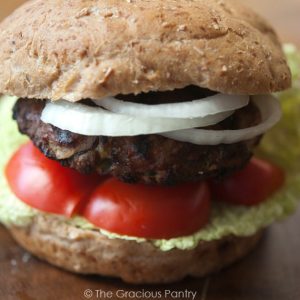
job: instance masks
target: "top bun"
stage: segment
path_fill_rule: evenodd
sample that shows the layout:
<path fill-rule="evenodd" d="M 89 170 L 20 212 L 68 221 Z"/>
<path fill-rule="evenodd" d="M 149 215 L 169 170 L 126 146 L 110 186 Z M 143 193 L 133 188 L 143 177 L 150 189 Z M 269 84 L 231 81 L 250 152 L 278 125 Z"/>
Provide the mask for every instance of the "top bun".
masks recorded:
<path fill-rule="evenodd" d="M 27 2 L 0 24 L 0 93 L 10 94 L 22 97 L 57 100 L 62 98 L 71 101 L 76 101 L 86 98 L 98 99 L 110 95 L 172 90 L 190 85 L 194 85 L 229 94 L 263 94 L 279 91 L 289 87 L 291 79 L 290 72 L 277 37 L 272 28 L 260 17 L 237 1 L 228 0 L 76 0 L 33 0 Z"/>

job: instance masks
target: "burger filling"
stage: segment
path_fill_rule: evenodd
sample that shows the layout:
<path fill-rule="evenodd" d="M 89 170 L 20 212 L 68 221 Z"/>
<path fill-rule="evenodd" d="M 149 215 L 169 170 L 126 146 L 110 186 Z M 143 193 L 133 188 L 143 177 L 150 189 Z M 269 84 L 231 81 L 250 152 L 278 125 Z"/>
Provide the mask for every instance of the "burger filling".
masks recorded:
<path fill-rule="evenodd" d="M 252 155 L 253 149 L 259 143 L 260 135 L 248 140 L 232 144 L 206 145 L 197 145 L 178 141 L 158 135 L 142 135 L 127 137 L 88 136 L 74 133 L 43 122 L 41 116 L 47 101 L 23 99 L 19 99 L 14 108 L 14 117 L 18 124 L 20 132 L 28 135 L 33 142 L 47 157 L 58 161 L 64 166 L 73 168 L 82 173 L 88 174 L 96 171 L 102 175 L 111 175 L 127 183 L 143 183 L 148 184 L 171 185 L 183 182 L 195 181 L 210 178 L 220 178 L 244 167 Z M 213 130 L 233 130 L 242 129 L 254 126 L 261 122 L 261 116 L 257 107 L 251 102 L 246 106 L 240 109 L 218 124 L 206 128 Z M 192 87 L 187 89 L 184 93 L 180 90 L 173 92 L 144 94 L 137 96 L 119 96 L 121 98 L 142 103 L 154 103 L 158 104 L 171 99 L 180 99 L 184 101 L 194 100 L 201 97 L 213 94 L 213 92 L 198 88 Z"/>
<path fill-rule="evenodd" d="M 16 196 L 28 205 L 40 211 L 71 217 L 80 215 L 100 229 L 116 234 L 147 239 L 168 239 L 190 235 L 198 231 L 210 222 L 212 200 L 247 206 L 255 205 L 262 202 L 276 191 L 284 183 L 284 175 L 280 168 L 258 159 L 250 160 L 254 149 L 259 143 L 262 135 L 279 120 L 281 114 L 278 101 L 271 96 L 229 96 L 192 86 L 184 89 L 167 92 L 154 92 L 137 95 L 123 95 L 97 100 L 84 100 L 79 103 L 60 101 L 54 103 L 37 99 L 19 99 L 14 106 L 13 115 L 21 132 L 27 135 L 32 141 L 19 148 L 6 166 L 5 173 L 8 184 Z"/>

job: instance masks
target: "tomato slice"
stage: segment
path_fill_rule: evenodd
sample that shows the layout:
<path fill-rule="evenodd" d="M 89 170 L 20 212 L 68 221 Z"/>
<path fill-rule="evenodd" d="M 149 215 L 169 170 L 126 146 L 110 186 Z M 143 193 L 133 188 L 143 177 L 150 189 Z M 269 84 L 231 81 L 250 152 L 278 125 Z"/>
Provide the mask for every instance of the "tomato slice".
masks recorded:
<path fill-rule="evenodd" d="M 139 184 L 135 185 L 126 184 L 114 178 L 105 178 L 98 175 L 83 175 L 71 169 L 63 167 L 57 162 L 47 158 L 30 142 L 18 149 L 6 167 L 6 176 L 12 190 L 20 200 L 35 208 L 45 212 L 60 214 L 70 217 L 75 214 L 81 214 L 98 227 L 119 234 L 146 238 L 165 239 L 188 235 L 202 228 L 209 221 L 210 205 L 210 191 L 207 183 L 203 182 L 182 184 L 174 187 L 148 186 Z M 249 206 L 257 204 L 265 200 L 284 184 L 284 173 L 279 167 L 258 159 L 252 159 L 250 163 L 242 170 L 221 182 L 214 182 L 210 184 L 215 199 L 235 204 L 240 204 Z"/>
<path fill-rule="evenodd" d="M 6 168 L 6 176 L 11 189 L 19 199 L 31 206 L 42 211 L 51 213 L 60 214 L 70 217 L 75 214 L 81 201 L 86 201 L 91 193 L 103 178 L 97 175 L 85 176 L 71 169 L 63 167 L 57 162 L 47 158 L 30 142 L 20 148 L 14 155 L 9 162 Z"/>
<path fill-rule="evenodd" d="M 113 178 L 109 179 L 96 175 L 85 176 L 71 169 L 62 167 L 58 162 L 47 159 L 31 142 L 21 147 L 10 160 L 6 168 L 6 177 L 12 190 L 18 198 L 30 206 L 45 212 L 59 214 L 70 217 L 80 213 L 97 226 L 116 233 L 146 238 L 170 238 L 190 234 L 200 229 L 209 220 L 210 200 L 210 193 L 206 183 L 194 183 L 171 187 L 153 187 L 142 185 L 131 185 L 123 183 Z"/>
<path fill-rule="evenodd" d="M 82 215 L 86 217 L 90 222 L 103 229 L 123 235 L 157 239 L 170 238 L 191 234 L 203 227 L 208 222 L 210 207 L 210 192 L 207 184 L 203 182 L 185 184 L 173 187 L 148 186 L 139 184 L 137 185 L 131 185 L 121 182 L 114 178 L 110 178 L 97 187 L 86 207 L 82 210 Z"/>
<path fill-rule="evenodd" d="M 275 192 L 283 186 L 285 179 L 285 175 L 283 170 L 277 166 L 266 161 L 255 158 L 253 158 L 247 166 L 242 170 L 236 173 L 232 176 L 220 182 L 211 182 L 211 191 L 214 199 L 229 202 L 229 203 L 250 206 L 258 204 L 269 198 Z"/>

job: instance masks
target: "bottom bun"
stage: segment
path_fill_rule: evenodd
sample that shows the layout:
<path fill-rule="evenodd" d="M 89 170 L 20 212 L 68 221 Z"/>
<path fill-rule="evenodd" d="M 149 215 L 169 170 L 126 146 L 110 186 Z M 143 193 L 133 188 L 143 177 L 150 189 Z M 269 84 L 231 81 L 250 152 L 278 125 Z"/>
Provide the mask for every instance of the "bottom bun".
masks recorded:
<path fill-rule="evenodd" d="M 262 230 L 250 237 L 242 237 L 228 236 L 216 241 L 206 242 L 201 242 L 195 249 L 189 250 L 174 249 L 166 252 L 162 251 L 149 242 L 140 242 L 118 239 L 110 239 L 97 231 L 77 228 L 65 222 L 59 217 L 48 215 L 37 215 L 28 227 L 11 227 L 10 231 L 19 244 L 38 257 L 49 262 L 54 265 L 73 272 L 84 274 L 95 274 L 122 278 L 125 282 L 137 284 L 146 283 L 150 284 L 159 283 L 168 283 L 180 280 L 187 276 L 202 277 L 219 270 L 238 260 L 250 252 L 262 237 Z"/>

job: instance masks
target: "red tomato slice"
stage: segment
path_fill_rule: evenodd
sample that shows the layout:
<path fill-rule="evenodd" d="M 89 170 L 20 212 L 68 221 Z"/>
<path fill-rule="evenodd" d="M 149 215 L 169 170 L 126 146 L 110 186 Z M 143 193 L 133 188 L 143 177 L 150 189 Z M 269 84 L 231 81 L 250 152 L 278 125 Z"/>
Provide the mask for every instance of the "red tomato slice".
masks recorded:
<path fill-rule="evenodd" d="M 64 215 L 69 217 L 76 213 L 82 212 L 87 219 L 99 227 L 116 233 L 147 238 L 170 238 L 190 234 L 198 230 L 208 222 L 210 206 L 210 193 L 206 183 L 194 183 L 171 187 L 153 187 L 141 185 L 131 185 L 123 183 L 113 178 L 105 180 L 97 175 L 85 176 L 71 169 L 62 167 L 58 162 L 48 159 L 30 142 L 19 149 L 9 162 L 6 168 L 6 176 L 12 190 L 19 199 L 31 206 L 42 211 L 52 213 Z"/>
<path fill-rule="evenodd" d="M 48 159 L 30 142 L 21 147 L 14 155 L 9 162 L 6 168 L 6 176 L 9 184 L 12 190 L 19 199 L 31 206 L 42 211 L 47 212 L 64 215 L 69 217 L 73 215 L 76 211 L 80 202 L 88 199 L 89 196 L 103 178 L 97 175 L 85 176 L 71 169 L 62 167 L 58 162 Z"/>
<path fill-rule="evenodd" d="M 98 187 L 92 195 L 90 201 L 84 209 L 82 213 L 90 222 L 103 229 L 123 235 L 157 239 L 166 238 L 171 238 L 191 234 L 198 230 L 208 222 L 210 207 L 210 195 L 208 187 L 206 183 L 191 183 L 173 187 L 164 187 L 140 185 L 131 185 L 121 182 L 114 178 L 107 180 Z"/>
<path fill-rule="evenodd" d="M 236 173 L 232 176 L 220 182 L 215 182 L 211 183 L 211 189 L 214 199 L 228 202 L 234 204 L 238 204 L 250 206 L 260 203 L 268 198 L 284 185 L 285 175 L 283 170 L 277 166 L 265 161 L 255 158 L 253 158 L 247 166 L 242 170 Z"/>

